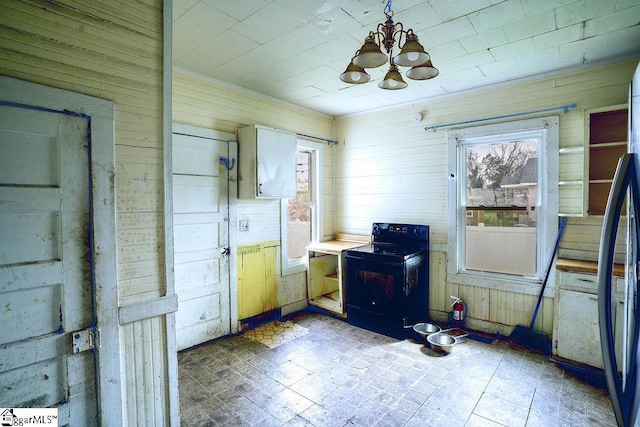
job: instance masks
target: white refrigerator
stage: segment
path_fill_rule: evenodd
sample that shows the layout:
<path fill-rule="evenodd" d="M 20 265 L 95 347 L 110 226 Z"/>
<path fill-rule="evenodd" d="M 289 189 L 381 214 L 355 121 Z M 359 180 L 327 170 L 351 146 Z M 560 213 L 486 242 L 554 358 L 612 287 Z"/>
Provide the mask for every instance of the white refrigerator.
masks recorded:
<path fill-rule="evenodd" d="M 620 158 L 610 192 L 603 223 L 598 264 L 598 309 L 601 343 L 606 381 L 617 421 L 619 426 L 635 426 L 640 400 L 640 382 L 638 376 L 639 359 L 638 346 L 640 325 L 638 299 L 638 279 L 640 275 L 640 63 L 631 82 L 629 96 L 629 152 Z M 627 218 L 625 285 L 623 322 L 615 322 L 615 289 L 612 289 L 612 271 L 617 227 L 623 213 Z M 615 343 L 616 330 L 621 330 L 622 343 Z M 622 350 L 620 356 L 616 358 L 615 345 L 621 346 Z M 626 212 L 622 212 L 626 200 Z"/>

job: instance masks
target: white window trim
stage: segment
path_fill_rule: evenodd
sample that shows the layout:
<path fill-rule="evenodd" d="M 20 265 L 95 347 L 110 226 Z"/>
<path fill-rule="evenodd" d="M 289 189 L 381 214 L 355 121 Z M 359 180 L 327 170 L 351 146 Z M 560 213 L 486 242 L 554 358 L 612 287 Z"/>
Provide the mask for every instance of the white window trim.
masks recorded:
<path fill-rule="evenodd" d="M 540 118 L 450 130 L 447 135 L 448 145 L 448 242 L 447 282 L 535 295 L 539 292 L 549 260 L 554 248 L 557 235 L 558 211 L 558 176 L 559 122 L 558 115 Z M 458 179 L 460 170 L 464 173 L 464 156 L 460 155 L 461 146 L 460 141 L 493 137 L 499 137 L 504 134 L 513 134 L 540 131 L 544 142 L 538 149 L 538 158 L 545 161 L 539 162 L 538 195 L 537 205 L 544 205 L 544 214 L 538 216 L 537 238 L 539 243 L 537 258 L 537 277 L 522 277 L 503 274 L 460 270 L 458 254 L 463 250 L 466 212 L 461 204 L 461 197 L 464 197 L 463 180 Z M 550 273 L 545 294 L 552 295 L 555 285 L 555 275 Z"/>
<path fill-rule="evenodd" d="M 312 209 L 312 234 L 311 238 L 312 242 L 318 242 L 319 238 L 322 234 L 320 216 L 323 211 L 322 205 L 323 160 L 325 144 L 303 139 L 297 139 L 297 149 L 310 150 L 312 153 L 312 162 L 314 167 L 312 169 L 312 201 L 316 204 Z M 290 260 L 288 256 L 288 217 L 287 213 L 288 203 L 288 199 L 281 199 L 281 207 L 280 211 L 281 215 L 281 268 L 283 276 L 303 272 L 307 270 L 307 260 L 306 256 L 299 259 Z"/>

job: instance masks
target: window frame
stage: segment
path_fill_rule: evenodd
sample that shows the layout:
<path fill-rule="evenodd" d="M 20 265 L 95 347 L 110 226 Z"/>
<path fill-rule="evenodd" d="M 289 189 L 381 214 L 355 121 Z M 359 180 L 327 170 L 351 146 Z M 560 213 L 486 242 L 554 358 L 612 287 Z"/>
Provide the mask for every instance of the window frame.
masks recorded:
<path fill-rule="evenodd" d="M 322 214 L 322 204 L 323 160 L 325 145 L 318 142 L 297 138 L 296 152 L 301 151 L 311 151 L 311 183 L 310 187 L 311 193 L 311 200 L 309 203 L 311 206 L 311 243 L 318 242 L 322 232 L 321 228 L 322 224 L 320 217 Z M 281 199 L 280 217 L 281 227 L 281 270 L 283 276 L 299 273 L 307 270 L 307 256 L 295 259 L 290 259 L 288 255 L 288 213 L 289 199 Z"/>
<path fill-rule="evenodd" d="M 554 246 L 557 232 L 558 215 L 559 129 L 558 116 L 546 117 L 448 130 L 447 136 L 448 164 L 448 244 L 447 281 L 454 283 L 531 294 L 538 294 Z M 538 183 L 536 207 L 537 213 L 537 231 L 536 276 L 527 277 L 502 273 L 484 272 L 464 269 L 461 263 L 464 259 L 465 244 L 464 239 L 466 227 L 466 205 L 464 205 L 466 174 L 466 158 L 463 151 L 467 145 L 482 144 L 494 139 L 506 141 L 509 135 L 538 135 L 541 139 L 538 149 Z M 555 275 L 550 275 L 547 284 L 550 293 L 555 287 Z"/>

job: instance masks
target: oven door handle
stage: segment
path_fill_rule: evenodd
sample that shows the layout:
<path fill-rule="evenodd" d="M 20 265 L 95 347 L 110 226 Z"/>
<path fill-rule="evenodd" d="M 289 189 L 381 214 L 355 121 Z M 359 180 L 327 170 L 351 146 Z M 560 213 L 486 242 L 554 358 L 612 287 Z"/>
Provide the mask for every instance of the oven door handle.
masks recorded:
<path fill-rule="evenodd" d="M 404 263 L 401 261 L 392 262 L 375 260 L 364 257 L 355 257 L 347 255 L 347 268 L 349 268 L 349 260 L 352 260 L 354 262 L 358 262 L 369 263 L 369 265 L 361 269 L 365 269 L 374 271 L 378 269 L 368 267 L 372 265 L 377 266 L 387 266 L 395 268 L 404 266 Z"/>

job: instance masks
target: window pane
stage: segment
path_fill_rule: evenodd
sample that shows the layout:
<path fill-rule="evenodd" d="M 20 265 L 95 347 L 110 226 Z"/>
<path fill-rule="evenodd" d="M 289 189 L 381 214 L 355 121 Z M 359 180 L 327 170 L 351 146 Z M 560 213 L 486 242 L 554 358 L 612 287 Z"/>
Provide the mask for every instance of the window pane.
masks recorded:
<path fill-rule="evenodd" d="M 311 223 L 311 219 L 312 211 L 310 203 L 312 202 L 311 192 L 312 184 L 311 179 L 312 173 L 311 169 L 312 155 L 310 151 L 298 151 L 296 157 L 296 198 L 289 199 L 288 214 L 288 259 L 298 259 L 306 256 L 306 248 L 311 241 L 312 236 Z"/>
<path fill-rule="evenodd" d="M 536 214 L 538 170 L 536 138 L 495 143 L 467 145 L 465 149 L 465 202 L 463 206 L 465 214 L 465 269 L 470 270 L 529 276 L 536 276 L 537 250 Z"/>
<path fill-rule="evenodd" d="M 311 241 L 311 207 L 303 205 L 294 205 L 290 204 L 288 208 L 288 255 L 289 259 L 296 259 L 306 256 L 306 248 Z"/>
<path fill-rule="evenodd" d="M 529 140 L 486 144 L 470 145 L 465 147 L 466 189 L 466 206 L 523 206 L 535 206 L 537 198 L 536 190 L 537 186 L 537 142 L 534 138 Z"/>
<path fill-rule="evenodd" d="M 472 217 L 467 216 L 467 222 L 465 238 L 465 266 L 467 270 L 472 270 L 528 276 L 535 276 L 536 271 L 537 238 L 535 225 L 530 218 L 531 212 L 524 210 L 474 210 Z"/>
<path fill-rule="evenodd" d="M 298 203 L 307 203 L 311 201 L 311 153 L 304 151 L 297 151 L 296 178 L 297 189 L 296 196 Z"/>

